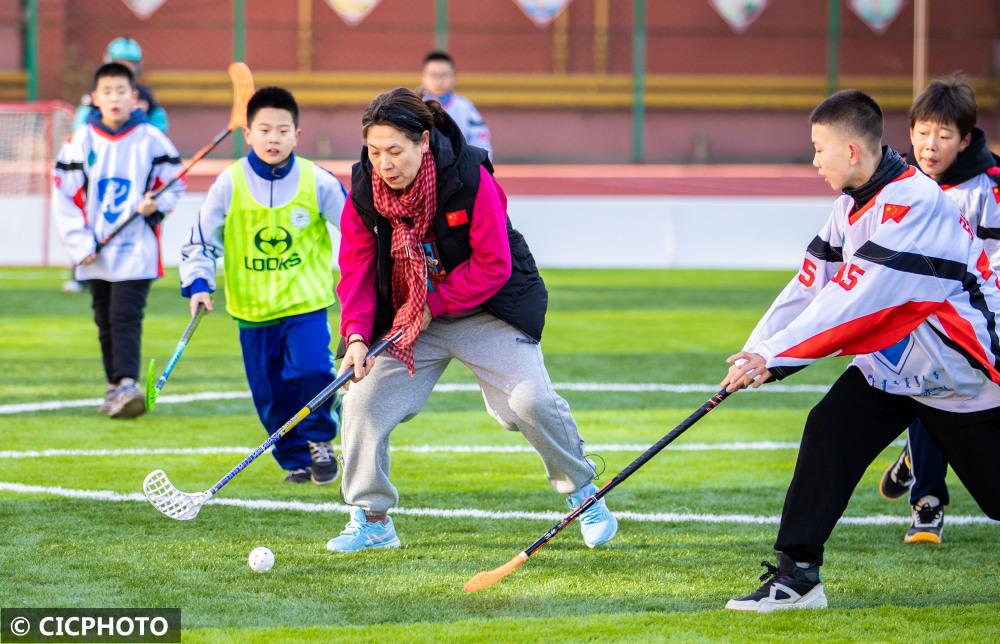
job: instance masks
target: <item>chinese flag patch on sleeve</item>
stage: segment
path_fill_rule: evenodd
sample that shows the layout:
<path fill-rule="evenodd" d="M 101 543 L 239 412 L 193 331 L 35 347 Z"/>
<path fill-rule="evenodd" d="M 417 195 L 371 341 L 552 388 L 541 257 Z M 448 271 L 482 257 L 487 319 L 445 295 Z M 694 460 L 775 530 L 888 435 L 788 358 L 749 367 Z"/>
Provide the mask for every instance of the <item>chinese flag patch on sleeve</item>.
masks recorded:
<path fill-rule="evenodd" d="M 456 210 L 458 211 L 446 212 L 446 221 L 450 227 L 458 226 L 464 224 L 468 224 L 469 222 L 468 216 L 466 210 Z"/>
<path fill-rule="evenodd" d="M 882 225 L 891 220 L 899 224 L 911 208 L 912 207 L 886 203 L 884 207 L 881 221 Z"/>
<path fill-rule="evenodd" d="M 996 203 L 1000 204 L 1000 185 L 997 185 L 992 188 L 992 192 Z"/>

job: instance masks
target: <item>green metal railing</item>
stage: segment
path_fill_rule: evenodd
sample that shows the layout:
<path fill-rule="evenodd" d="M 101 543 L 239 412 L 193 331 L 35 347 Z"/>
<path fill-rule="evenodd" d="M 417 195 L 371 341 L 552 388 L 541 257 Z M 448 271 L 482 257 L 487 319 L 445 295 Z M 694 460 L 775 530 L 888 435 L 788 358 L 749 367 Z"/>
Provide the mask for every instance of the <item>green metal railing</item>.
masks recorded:
<path fill-rule="evenodd" d="M 27 74 L 26 87 L 26 96 L 29 101 L 34 101 L 38 99 L 38 45 L 39 23 L 38 0 L 27 0 L 25 6 L 25 18 L 26 24 L 24 44 L 24 63 Z"/>
<path fill-rule="evenodd" d="M 828 17 L 826 62 L 827 94 L 831 95 L 837 91 L 839 87 L 839 46 L 841 26 L 841 0 L 828 0 Z"/>
<path fill-rule="evenodd" d="M 448 14 L 448 0 L 436 0 L 435 33 L 435 48 L 439 50 L 446 51 L 448 47 L 448 31 L 449 27 Z"/>
<path fill-rule="evenodd" d="M 640 164 L 644 159 L 645 115 L 646 37 L 646 0 L 634 0 L 633 41 L 633 97 L 632 120 L 632 161 Z"/>

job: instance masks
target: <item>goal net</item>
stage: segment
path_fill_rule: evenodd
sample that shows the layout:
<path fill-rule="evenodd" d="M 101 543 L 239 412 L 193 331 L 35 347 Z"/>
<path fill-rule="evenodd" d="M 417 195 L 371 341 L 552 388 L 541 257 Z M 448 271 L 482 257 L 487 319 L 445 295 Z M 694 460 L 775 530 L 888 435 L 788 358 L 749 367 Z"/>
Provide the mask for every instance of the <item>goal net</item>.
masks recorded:
<path fill-rule="evenodd" d="M 33 102 L 29 103 L 0 103 L 0 208 L 7 230 L 19 231 L 0 240 L 0 263 L 7 265 L 48 265 L 53 252 L 58 253 L 58 242 L 52 230 L 50 196 L 54 163 L 60 148 L 71 134 L 71 126 L 74 112 L 69 104 L 58 102 Z"/>

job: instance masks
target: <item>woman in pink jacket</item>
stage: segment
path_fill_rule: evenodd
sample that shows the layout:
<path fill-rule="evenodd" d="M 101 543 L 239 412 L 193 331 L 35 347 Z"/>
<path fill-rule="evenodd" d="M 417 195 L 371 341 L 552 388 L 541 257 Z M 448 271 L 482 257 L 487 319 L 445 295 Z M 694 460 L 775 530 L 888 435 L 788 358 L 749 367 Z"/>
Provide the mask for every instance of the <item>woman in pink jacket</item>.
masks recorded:
<path fill-rule="evenodd" d="M 389 480 L 389 436 L 396 425 L 417 416 L 448 363 L 455 358 L 473 370 L 490 414 L 508 429 L 522 432 L 541 456 L 549 481 L 575 507 L 596 492 L 593 464 L 584 456 L 583 443 L 566 401 L 555 392 L 545 368 L 540 344 L 548 296 L 525 240 L 509 223 L 505 193 L 493 177 L 486 151 L 468 145 L 458 127 L 435 100 L 426 103 L 412 91 L 400 87 L 375 98 L 362 117 L 364 144 L 360 161 L 353 166 L 351 191 L 341 219 L 340 280 L 337 290 L 342 309 L 340 333 L 347 346 L 340 371 L 354 370 L 354 380 L 343 406 L 344 498 L 352 507 L 350 520 L 341 534 L 327 542 L 328 551 L 344 553 L 401 545 L 388 512 L 398 501 L 398 493 Z M 618 524 L 602 500 L 580 517 L 584 541 L 592 548 L 612 539 Z M 384 356 L 365 362 L 368 345 L 393 330 L 403 334 Z"/>

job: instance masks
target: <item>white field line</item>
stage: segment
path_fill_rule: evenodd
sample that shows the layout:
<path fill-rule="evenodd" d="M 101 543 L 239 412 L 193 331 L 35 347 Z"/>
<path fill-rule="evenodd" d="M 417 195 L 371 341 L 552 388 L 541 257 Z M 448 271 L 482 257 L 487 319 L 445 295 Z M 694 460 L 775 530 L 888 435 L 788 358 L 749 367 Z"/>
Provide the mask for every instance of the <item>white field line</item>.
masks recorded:
<path fill-rule="evenodd" d="M 778 515 L 769 516 L 733 514 L 664 513 L 643 513 L 619 511 L 615 514 L 620 519 L 651 523 L 677 523 L 681 522 L 776 525 L 780 519 Z M 392 510 L 392 514 L 400 516 L 418 516 L 438 518 L 478 519 L 493 520 L 533 520 L 553 522 L 558 521 L 563 515 L 556 512 L 524 512 L 510 511 L 496 512 L 469 508 L 449 509 L 427 508 L 397 508 Z M 108 490 L 81 490 L 0 482 L 0 492 L 9 492 L 19 494 L 39 494 L 59 497 L 109 502 L 146 502 L 145 496 L 138 493 L 123 494 Z M 297 501 L 280 501 L 261 499 L 237 499 L 216 497 L 206 503 L 255 510 L 290 511 L 321 513 L 346 513 L 350 507 L 339 503 L 312 503 Z M 907 524 L 910 520 L 908 516 L 875 515 L 869 516 L 842 517 L 840 524 L 874 526 Z M 949 525 L 995 525 L 999 523 L 984 516 L 948 516 Z"/>
<path fill-rule="evenodd" d="M 716 393 L 720 388 L 713 384 L 624 383 L 554 383 L 555 389 L 563 391 L 641 393 Z M 101 404 L 102 399 L 96 398 L 31 402 L 0 405 L 0 415 L 9 415 L 23 413 L 81 407 L 95 407 Z M 162 395 L 155 400 L 157 404 L 175 404 L 200 401 L 207 401 L 250 398 L 249 391 L 216 391 L 187 394 Z M 795 385 L 773 384 L 754 390 L 747 390 L 754 393 L 825 393 L 830 387 L 822 385 Z M 437 384 L 433 391 L 443 393 L 470 392 L 479 392 L 478 385 L 470 383 Z"/>
<path fill-rule="evenodd" d="M 154 455 L 182 455 L 249 454 L 255 447 L 227 446 L 194 448 L 132 448 L 88 450 L 82 449 L 56 449 L 13 451 L 0 451 L 0 459 L 19 459 L 57 457 L 108 457 Z M 528 445 L 426 445 L 392 446 L 390 451 L 424 454 L 438 453 L 471 454 L 534 453 L 534 448 Z M 796 442 L 758 441 L 757 442 L 683 443 L 670 446 L 668 451 L 767 451 L 796 449 L 800 446 Z M 617 444 L 586 444 L 587 453 L 616 452 L 642 452 L 651 445 L 643 443 L 621 443 Z M 894 441 L 891 446 L 902 446 L 906 441 Z"/>

